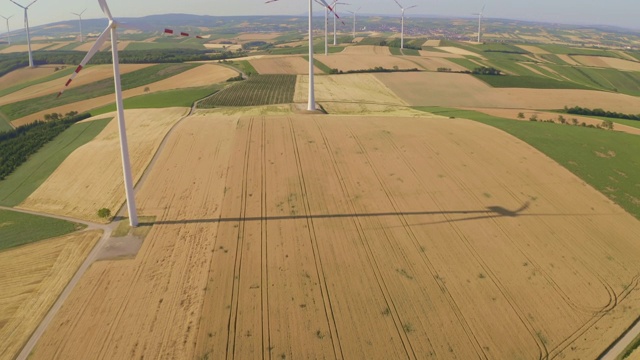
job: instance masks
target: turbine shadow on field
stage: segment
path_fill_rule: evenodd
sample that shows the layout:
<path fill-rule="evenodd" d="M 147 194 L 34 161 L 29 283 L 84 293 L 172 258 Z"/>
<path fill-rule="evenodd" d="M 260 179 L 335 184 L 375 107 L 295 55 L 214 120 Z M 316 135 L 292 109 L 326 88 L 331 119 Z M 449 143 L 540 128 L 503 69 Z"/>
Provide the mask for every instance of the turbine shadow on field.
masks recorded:
<path fill-rule="evenodd" d="M 409 224 L 415 226 L 474 220 L 502 217 L 535 216 L 565 216 L 568 214 L 520 214 L 529 208 L 530 203 L 526 202 L 519 208 L 515 210 L 510 210 L 500 206 L 490 206 L 480 210 L 439 211 L 390 212 L 366 213 L 326 214 L 296 215 L 291 215 L 256 217 L 211 218 L 176 220 L 166 220 L 154 222 L 149 224 L 142 223 L 139 225 L 165 225 L 232 222 L 252 221 L 302 220 L 311 219 L 357 218 L 399 216 L 440 215 L 472 215 L 476 214 L 480 215 L 427 223 L 413 224 Z"/>

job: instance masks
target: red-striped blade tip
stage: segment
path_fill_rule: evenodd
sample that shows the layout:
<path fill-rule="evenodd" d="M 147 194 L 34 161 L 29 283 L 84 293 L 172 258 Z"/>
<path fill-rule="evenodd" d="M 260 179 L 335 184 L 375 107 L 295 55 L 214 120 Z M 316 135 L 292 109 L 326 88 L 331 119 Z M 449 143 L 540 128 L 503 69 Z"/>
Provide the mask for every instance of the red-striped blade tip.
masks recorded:
<path fill-rule="evenodd" d="M 185 36 L 187 37 L 190 35 L 188 33 L 182 32 L 180 34 L 181 36 Z"/>
<path fill-rule="evenodd" d="M 197 39 L 203 39 L 203 37 L 201 36 L 196 36 Z"/>
<path fill-rule="evenodd" d="M 60 97 L 62 94 L 62 92 L 59 92 L 57 95 L 56 99 Z"/>
<path fill-rule="evenodd" d="M 164 33 L 171 34 L 175 33 L 174 32 L 174 31 L 170 29 L 166 29 L 165 27 L 164 32 Z"/>
<path fill-rule="evenodd" d="M 84 66 L 80 65 L 76 68 L 75 73 L 79 73 L 83 68 L 83 67 Z"/>

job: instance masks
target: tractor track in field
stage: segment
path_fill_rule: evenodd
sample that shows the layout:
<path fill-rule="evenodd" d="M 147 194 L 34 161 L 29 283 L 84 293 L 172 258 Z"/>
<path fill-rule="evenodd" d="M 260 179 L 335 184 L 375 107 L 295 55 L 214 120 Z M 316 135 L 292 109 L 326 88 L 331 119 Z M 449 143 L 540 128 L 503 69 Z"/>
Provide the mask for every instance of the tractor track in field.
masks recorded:
<path fill-rule="evenodd" d="M 292 118 L 288 117 L 289 126 L 293 144 L 293 148 L 299 180 L 299 185 L 306 215 L 307 228 L 315 262 L 316 276 L 319 285 L 324 307 L 325 316 L 330 333 L 330 339 L 332 343 L 333 352 L 336 359 L 344 359 L 344 356 L 336 322 L 323 264 L 317 239 L 316 226 L 312 217 L 311 207 L 309 202 L 308 189 L 303 170 L 301 157 L 294 126 Z"/>
<path fill-rule="evenodd" d="M 353 130 L 347 126 L 349 132 L 366 158 L 379 183 L 395 213 L 397 213 L 404 230 L 411 240 L 415 247 L 416 253 L 420 255 L 425 265 L 440 288 L 456 317 L 472 345 L 479 359 L 489 359 L 483 349 L 461 311 L 457 303 L 443 282 L 438 280 L 439 277 L 435 268 L 425 251 L 420 251 L 420 245 L 417 236 L 409 224 L 408 220 L 394 199 L 386 182 L 383 180 L 375 166 L 371 156 Z M 393 148 L 403 160 L 404 163 L 410 170 L 416 179 L 420 180 L 412 167 L 401 151 L 398 149 L 396 144 L 389 138 L 387 138 Z"/>
<path fill-rule="evenodd" d="M 415 351 L 412 347 L 407 335 L 403 328 L 403 323 L 398 311 L 397 307 L 389 290 L 388 284 L 385 281 L 379 264 L 375 257 L 373 250 L 366 240 L 364 227 L 360 218 L 353 218 L 352 220 L 357 231 L 359 240 L 366 254 L 368 262 L 375 277 L 377 285 L 383 297 L 394 323 L 397 334 L 402 344 L 407 359 L 417 359 Z M 350 213 L 357 213 L 357 209 L 350 194 L 342 172 L 340 169 L 333 149 L 326 134 L 316 119 L 313 119 L 326 147 L 333 166 L 333 171 L 339 181 L 343 196 L 348 204 Z"/>
<path fill-rule="evenodd" d="M 244 243 L 245 243 L 245 235 L 246 221 L 239 221 L 236 250 L 236 255 L 234 263 L 234 267 L 233 282 L 231 300 L 231 308 L 228 326 L 228 338 L 226 350 L 226 359 L 234 359 L 236 348 L 237 326 L 239 303 L 239 297 Z M 247 217 L 248 187 L 251 147 L 251 140 L 254 122 L 254 118 L 251 116 L 246 132 L 247 130 L 242 179 L 243 179 L 241 199 L 241 206 L 238 218 L 243 219 Z"/>

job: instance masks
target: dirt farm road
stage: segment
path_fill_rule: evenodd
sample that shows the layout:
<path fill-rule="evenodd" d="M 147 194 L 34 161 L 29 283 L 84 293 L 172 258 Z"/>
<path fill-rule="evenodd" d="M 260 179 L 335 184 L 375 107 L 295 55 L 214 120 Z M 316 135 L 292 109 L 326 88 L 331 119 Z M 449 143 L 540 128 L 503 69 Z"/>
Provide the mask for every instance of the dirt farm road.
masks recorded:
<path fill-rule="evenodd" d="M 103 230 L 102 236 L 66 286 L 56 301 L 42 320 L 20 352 L 16 359 L 19 360 L 26 360 L 40 338 L 75 286 L 90 266 L 95 260 L 110 237 L 113 230 L 118 222 L 112 222 L 109 224 L 100 224 L 77 219 L 37 212 L 7 207 L 0 206 L 0 210 L 5 210 L 58 219 L 87 225 L 86 230 Z"/>

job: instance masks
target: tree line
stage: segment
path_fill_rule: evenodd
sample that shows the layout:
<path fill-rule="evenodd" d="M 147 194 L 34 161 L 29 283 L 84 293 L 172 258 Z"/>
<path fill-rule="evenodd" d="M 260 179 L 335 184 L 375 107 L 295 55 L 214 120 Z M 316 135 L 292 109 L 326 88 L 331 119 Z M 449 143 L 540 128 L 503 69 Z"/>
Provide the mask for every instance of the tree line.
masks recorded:
<path fill-rule="evenodd" d="M 566 106 L 564 108 L 564 112 L 570 114 L 605 117 L 631 120 L 640 121 L 640 114 L 636 115 L 632 114 L 627 114 L 609 111 L 604 110 L 599 108 L 594 109 L 584 108 L 577 106 L 570 108 Z"/>
<path fill-rule="evenodd" d="M 191 61 L 197 61 L 220 60 L 236 58 L 246 56 L 246 51 L 228 51 L 214 52 L 210 50 L 180 49 L 155 49 L 151 50 L 143 50 L 119 51 L 119 57 L 120 63 L 181 63 Z M 79 51 L 42 51 L 33 53 L 34 65 L 58 64 L 78 65 L 82 60 L 86 54 Z M 0 77 L 14 70 L 28 66 L 28 61 L 26 60 L 26 53 L 13 53 L 9 54 L 0 54 Z M 112 56 L 110 52 L 99 52 L 91 59 L 91 64 L 110 64 L 112 61 Z"/>
<path fill-rule="evenodd" d="M 3 180 L 29 158 L 33 154 L 37 152 L 40 148 L 60 134 L 73 124 L 91 116 L 87 113 L 79 114 L 76 112 L 70 112 L 65 115 L 57 114 L 48 114 L 44 117 L 52 120 L 48 121 L 37 121 L 26 125 L 20 126 L 12 130 L 0 132 L 0 180 Z"/>

